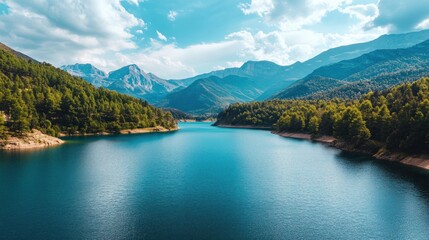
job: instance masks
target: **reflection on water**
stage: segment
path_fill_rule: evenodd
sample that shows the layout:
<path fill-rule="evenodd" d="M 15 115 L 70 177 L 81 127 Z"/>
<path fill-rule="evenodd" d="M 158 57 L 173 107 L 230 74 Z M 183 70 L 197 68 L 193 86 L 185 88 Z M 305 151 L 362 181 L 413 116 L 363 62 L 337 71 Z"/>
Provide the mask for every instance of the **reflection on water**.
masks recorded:
<path fill-rule="evenodd" d="M 166 134 L 126 135 L 118 136 L 69 138 L 69 143 L 60 147 L 34 152 L 0 152 L 0 238 L 11 239 L 25 238 L 38 239 L 84 238 L 121 239 L 143 238 L 148 239 L 217 239 L 221 238 L 242 239 L 282 239 L 286 238 L 319 239 L 426 239 L 429 234 L 429 176 L 426 172 L 388 162 L 375 161 L 370 157 L 347 153 L 315 143 L 279 137 L 268 132 L 242 129 L 225 129 L 213 127 L 206 123 L 184 123 L 178 132 Z"/>

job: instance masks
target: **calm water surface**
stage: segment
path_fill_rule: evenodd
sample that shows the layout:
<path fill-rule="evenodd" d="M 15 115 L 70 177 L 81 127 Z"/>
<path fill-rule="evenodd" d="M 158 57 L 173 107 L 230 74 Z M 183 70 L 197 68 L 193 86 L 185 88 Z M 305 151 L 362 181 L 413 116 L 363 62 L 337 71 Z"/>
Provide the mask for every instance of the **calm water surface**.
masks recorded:
<path fill-rule="evenodd" d="M 179 125 L 182 129 L 175 133 L 119 136 L 70 138 L 69 144 L 52 149 L 23 153 L 12 153 L 0 152 L 0 238 L 7 239 L 200 239 L 429 239 L 429 175 L 424 172 L 374 160 L 367 157 L 346 154 L 322 145 L 299 140 L 281 138 L 266 131 L 216 128 L 206 123 L 188 123 Z"/>

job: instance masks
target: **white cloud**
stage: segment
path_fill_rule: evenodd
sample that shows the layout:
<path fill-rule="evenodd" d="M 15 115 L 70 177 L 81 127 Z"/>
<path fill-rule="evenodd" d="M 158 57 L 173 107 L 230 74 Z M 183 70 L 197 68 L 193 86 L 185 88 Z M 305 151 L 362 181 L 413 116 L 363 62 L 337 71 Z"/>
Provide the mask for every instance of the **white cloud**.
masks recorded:
<path fill-rule="evenodd" d="M 140 2 L 144 2 L 144 0 L 125 0 L 128 2 L 132 4 L 134 4 L 138 6 Z"/>
<path fill-rule="evenodd" d="M 388 27 L 390 32 L 407 32 L 415 30 L 421 28 L 424 20 L 429 18 L 429 1 L 425 0 L 379 0 L 378 4 L 379 14 L 368 26 L 369 28 L 374 27 Z"/>
<path fill-rule="evenodd" d="M 263 18 L 267 22 L 278 26 L 284 29 L 292 30 L 301 28 L 303 26 L 319 22 L 328 12 L 335 10 L 346 4 L 350 4 L 352 0 L 299 0 L 301 1 L 293 0 L 251 0 L 251 2 L 247 4 L 240 4 L 239 6 L 243 13 L 247 15 L 250 14 L 256 14 Z"/>
<path fill-rule="evenodd" d="M 429 29 L 429 18 L 427 19 L 426 19 L 421 22 L 417 25 L 416 29 L 422 30 L 423 29 Z"/>
<path fill-rule="evenodd" d="M 27 54 L 41 61 L 46 61 L 59 65 L 74 62 L 92 62 L 102 66 L 109 66 L 108 62 L 115 52 L 138 47 L 131 40 L 133 36 L 129 30 L 135 26 L 144 27 L 144 21 L 135 17 L 124 9 L 119 0 L 96 0 L 80 1 L 66 0 L 62 1 L 52 0 L 14 0 L 6 2 L 9 7 L 9 14 L 0 16 L 0 41 L 4 42 L 19 50 L 23 50 Z"/>
<path fill-rule="evenodd" d="M 274 8 L 274 4 L 273 0 L 252 0 L 251 3 L 243 3 L 239 4 L 239 8 L 241 9 L 243 13 L 247 15 L 252 14 L 256 14 L 260 16 L 261 17 L 263 17 L 271 13 L 271 12 Z"/>
<path fill-rule="evenodd" d="M 330 48 L 353 43 L 368 41 L 373 39 L 384 33 L 381 29 L 372 30 L 367 32 L 356 32 L 344 34 L 324 34 L 309 30 L 301 30 L 290 31 L 276 31 L 266 32 L 260 31 L 254 34 L 245 30 L 229 34 L 223 41 L 211 43 L 196 44 L 181 48 L 174 44 L 164 44 L 160 41 L 152 39 L 150 47 L 128 55 L 121 54 L 115 58 L 115 64 L 119 66 L 136 63 L 142 67 L 145 71 L 152 72 L 164 78 L 186 78 L 197 74 L 214 70 L 223 69 L 227 67 L 238 67 L 248 60 L 269 60 L 282 65 L 288 65 L 298 61 L 304 61 L 316 55 L 321 52 Z"/>
<path fill-rule="evenodd" d="M 135 63 L 142 67 L 146 72 L 152 72 L 161 77 L 166 78 L 184 78 L 208 71 L 213 70 L 213 66 L 225 67 L 225 59 L 230 59 L 234 61 L 240 61 L 240 57 L 238 53 L 244 51 L 245 48 L 242 41 L 234 40 L 229 40 L 213 43 L 205 43 L 192 45 L 187 47 L 181 48 L 174 44 L 161 45 L 158 41 L 154 40 L 151 47 L 128 55 L 120 54 L 114 60 L 116 65 L 121 66 L 126 65 L 131 63 Z M 228 62 L 226 67 L 231 67 Z"/>
<path fill-rule="evenodd" d="M 175 21 L 178 14 L 176 11 L 174 11 L 170 10 L 167 16 L 167 18 L 171 21 Z"/>
<path fill-rule="evenodd" d="M 156 31 L 158 38 L 163 41 L 167 41 L 167 40 L 166 36 L 161 33 L 162 32 Z"/>
<path fill-rule="evenodd" d="M 90 0 L 86 1 L 70 0 L 59 1 L 53 0 L 12 0 L 7 2 L 10 14 L 0 16 L 0 40 L 25 53 L 39 60 L 53 63 L 58 66 L 77 62 L 82 63 L 91 63 L 104 70 L 109 71 L 128 64 L 137 63 L 144 69 L 165 78 L 182 78 L 216 69 L 228 67 L 238 67 L 247 60 L 270 60 L 282 65 L 287 65 L 299 60 L 304 61 L 329 48 L 373 39 L 386 32 L 382 26 L 364 30 L 363 25 L 374 22 L 377 12 L 373 5 L 350 5 L 348 0 L 297 1 L 263 0 L 253 0 L 248 4 L 240 4 L 243 14 L 256 14 L 271 26 L 269 31 L 244 30 L 231 33 L 217 42 L 205 43 L 197 43 L 180 48 L 175 42 L 174 37 L 167 37 L 158 30 L 156 38 L 147 38 L 150 45 L 144 49 L 138 48 L 133 39 L 141 39 L 146 28 L 145 22 L 129 13 L 122 7 L 121 0 Z M 345 33 L 322 33 L 306 28 L 312 24 L 322 20 L 323 16 L 336 9 L 358 20 L 356 25 Z M 420 22 L 421 28 L 429 26 L 429 20 Z M 134 5 L 142 1 L 130 0 Z M 134 38 L 131 32 L 138 34 L 138 38 Z"/>
<path fill-rule="evenodd" d="M 381 29 L 375 29 L 371 31 L 363 32 L 362 30 L 351 33 L 341 34 L 335 34 L 331 33 L 325 34 L 309 30 L 300 29 L 302 30 L 286 31 L 277 30 L 269 32 L 260 31 L 254 34 L 245 30 L 233 33 L 227 36 L 227 40 L 235 40 L 240 42 L 245 49 L 240 56 L 244 59 L 265 60 L 273 61 L 281 65 L 288 65 L 298 61 L 304 61 L 314 56 L 323 51 L 333 47 L 372 40 L 385 32 Z"/>
<path fill-rule="evenodd" d="M 364 22 L 368 22 L 374 20 L 379 14 L 379 10 L 376 4 L 360 4 L 356 5 L 348 6 L 342 9 L 340 9 L 340 12 L 348 14 L 352 17 L 354 17 Z"/>
<path fill-rule="evenodd" d="M 388 33 L 388 29 L 384 27 L 371 27 L 372 23 L 379 15 L 379 10 L 377 4 L 360 4 L 348 6 L 344 8 L 339 9 L 340 12 L 349 15 L 350 18 L 358 20 L 355 24 L 349 26 L 349 32 L 361 32 L 362 34 L 366 34 L 366 32 L 377 32 Z"/>

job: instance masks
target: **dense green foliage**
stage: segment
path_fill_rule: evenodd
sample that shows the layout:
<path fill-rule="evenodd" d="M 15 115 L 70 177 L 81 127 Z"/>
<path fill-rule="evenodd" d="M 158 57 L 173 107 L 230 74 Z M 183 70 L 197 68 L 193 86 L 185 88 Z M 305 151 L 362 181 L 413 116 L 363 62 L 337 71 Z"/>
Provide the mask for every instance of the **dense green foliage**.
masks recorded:
<path fill-rule="evenodd" d="M 217 114 L 206 114 L 194 115 L 188 114 L 184 112 L 177 109 L 167 108 L 165 108 L 162 110 L 171 112 L 171 113 L 174 118 L 175 119 L 179 121 L 184 120 L 206 121 L 212 121 L 217 118 Z"/>
<path fill-rule="evenodd" d="M 257 102 L 247 103 L 237 103 L 233 104 L 227 109 L 219 113 L 216 124 L 239 125 L 249 125 L 259 127 L 270 127 L 274 125 L 279 119 L 289 106 L 285 102 L 287 101 L 274 100 L 272 101 Z"/>
<path fill-rule="evenodd" d="M 5 133 L 5 128 L 4 124 L 5 120 L 2 114 L 0 114 L 0 139 L 4 137 Z"/>
<path fill-rule="evenodd" d="M 35 128 L 51 135 L 57 135 L 61 132 L 74 133 L 94 133 L 106 131 L 111 132 L 117 132 L 123 129 L 142 128 L 146 127 L 163 126 L 167 128 L 173 128 L 176 124 L 170 112 L 166 112 L 148 105 L 148 103 L 138 99 L 93 86 L 81 79 L 73 76 L 46 63 L 41 64 L 33 61 L 20 58 L 4 50 L 0 50 L 0 113 L 1 119 L 5 113 L 11 119 L 5 123 L 6 130 L 19 134 Z M 0 133 L 4 126 L 0 123 Z"/>
<path fill-rule="evenodd" d="M 357 145 L 369 142 L 379 142 L 389 149 L 413 152 L 429 152 L 429 77 L 412 83 L 406 83 L 382 92 L 372 92 L 364 96 L 359 100 L 276 100 L 272 101 L 234 104 L 219 114 L 217 124 L 271 126 L 280 131 L 299 132 L 310 133 L 316 135 L 331 135 Z"/>

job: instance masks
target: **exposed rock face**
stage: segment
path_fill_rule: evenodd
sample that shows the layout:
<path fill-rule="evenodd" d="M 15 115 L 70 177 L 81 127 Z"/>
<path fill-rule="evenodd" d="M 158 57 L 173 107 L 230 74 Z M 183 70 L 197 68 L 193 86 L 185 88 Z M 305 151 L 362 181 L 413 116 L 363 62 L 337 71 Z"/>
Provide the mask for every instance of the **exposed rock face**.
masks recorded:
<path fill-rule="evenodd" d="M 0 140 L 0 149 L 7 150 L 26 150 L 42 148 L 51 147 L 63 144 L 65 142 L 58 138 L 54 137 L 44 134 L 38 130 L 34 129 L 33 128 L 32 132 L 28 133 L 21 137 L 9 137 L 5 140 Z"/>
<path fill-rule="evenodd" d="M 382 149 L 377 153 L 373 156 L 378 159 L 385 160 L 402 163 L 403 164 L 429 170 L 429 155 L 410 155 L 402 153 L 396 153 L 387 151 Z"/>

